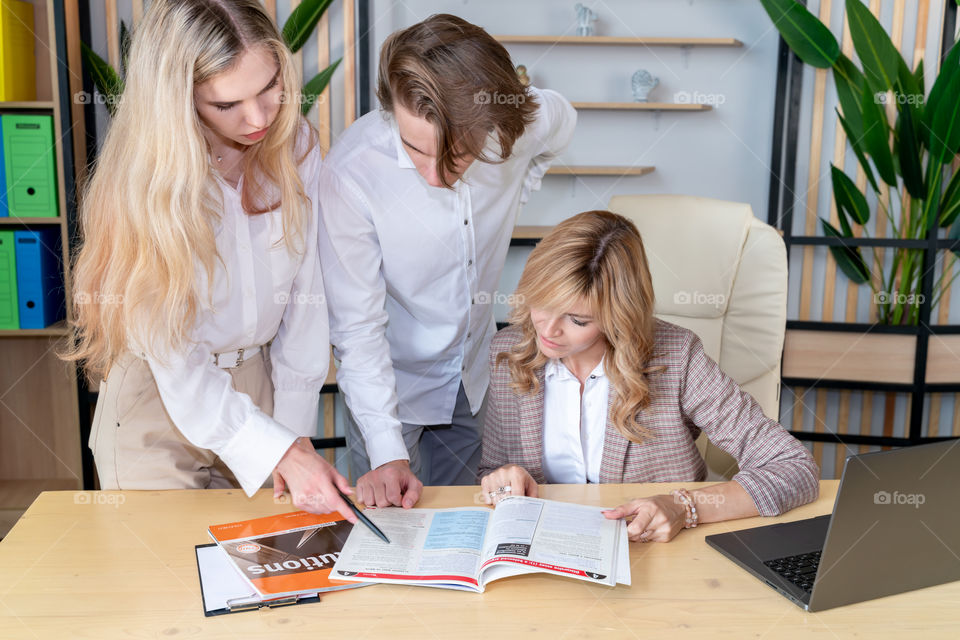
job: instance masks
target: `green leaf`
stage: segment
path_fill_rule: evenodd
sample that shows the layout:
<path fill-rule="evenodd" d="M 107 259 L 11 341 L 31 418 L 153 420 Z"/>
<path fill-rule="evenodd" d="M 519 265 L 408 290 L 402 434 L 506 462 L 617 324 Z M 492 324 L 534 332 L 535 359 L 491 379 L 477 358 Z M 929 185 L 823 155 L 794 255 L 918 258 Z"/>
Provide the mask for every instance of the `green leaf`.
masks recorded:
<path fill-rule="evenodd" d="M 833 186 L 834 197 L 838 210 L 861 226 L 866 224 L 870 217 L 870 210 L 866 198 L 847 175 L 837 167 L 831 164 L 831 174 Z M 844 229 L 844 235 L 848 237 L 852 234 L 848 229 Z M 843 217 L 840 222 L 843 224 Z"/>
<path fill-rule="evenodd" d="M 312 79 L 305 84 L 301 91 L 303 98 L 301 109 L 302 114 L 306 115 L 317 100 L 318 96 L 325 90 L 334 72 L 342 60 L 342 58 L 336 61 L 324 70 L 315 75 Z"/>
<path fill-rule="evenodd" d="M 921 57 L 913 73 L 914 79 L 914 83 L 921 93 L 925 92 L 924 62 L 924 61 Z"/>
<path fill-rule="evenodd" d="M 897 186 L 897 178 L 889 143 L 889 137 L 890 129 L 883 106 L 878 101 L 878 97 L 871 89 L 869 82 L 865 82 L 861 96 L 861 108 L 864 119 L 864 131 L 862 140 L 864 148 L 873 160 L 881 179 L 890 186 Z"/>
<path fill-rule="evenodd" d="M 857 284 L 862 284 L 870 280 L 869 270 L 858 247 L 842 246 L 831 246 L 830 251 L 842 272 L 853 282 Z M 821 218 L 820 221 L 826 236 L 840 238 L 846 237 L 826 220 Z"/>
<path fill-rule="evenodd" d="M 119 41 L 120 49 L 121 69 L 122 75 L 126 76 L 130 45 L 131 45 L 131 34 L 125 22 L 121 20 L 120 25 L 120 34 Z"/>
<path fill-rule="evenodd" d="M 899 66 L 902 62 L 902 57 L 885 30 L 862 0 L 846 0 L 846 12 L 852 41 L 863 66 L 866 78 L 875 88 L 886 91 L 892 89 L 898 75 Z"/>
<path fill-rule="evenodd" d="M 794 53 L 804 62 L 818 68 L 828 68 L 832 66 L 840 53 L 840 47 L 830 30 L 802 5 L 794 0 L 759 0 L 785 41 Z"/>
<path fill-rule="evenodd" d="M 300 50 L 308 40 L 316 25 L 333 0 L 303 0 L 293 11 L 285 23 L 282 32 L 282 38 L 293 53 Z"/>
<path fill-rule="evenodd" d="M 113 68 L 89 47 L 81 41 L 81 52 L 86 67 L 97 89 L 105 98 L 105 104 L 111 116 L 114 114 L 116 106 L 119 102 L 119 98 L 123 90 L 123 82 Z"/>
<path fill-rule="evenodd" d="M 937 77 L 926 100 L 923 123 L 921 129 L 927 144 L 927 149 L 931 147 L 932 134 L 931 130 L 932 126 L 933 115 L 939 111 L 941 103 L 949 99 L 948 88 L 953 78 L 960 74 L 960 46 L 954 46 L 948 53 L 944 59 Z"/>
<path fill-rule="evenodd" d="M 853 134 L 848 133 L 849 137 L 859 140 L 863 133 L 863 119 L 860 102 L 864 81 L 863 73 L 846 56 L 841 53 L 838 57 L 833 67 L 833 76 L 840 104 L 849 129 Z"/>
<path fill-rule="evenodd" d="M 904 103 L 897 122 L 896 137 L 898 141 L 898 156 L 901 175 L 903 176 L 905 187 L 912 197 L 919 200 L 927 198 L 927 192 L 923 177 L 922 159 L 917 129 L 915 125 L 916 119 L 914 115 L 915 107 L 909 103 Z"/>
<path fill-rule="evenodd" d="M 938 216 L 939 224 L 942 227 L 948 227 L 954 223 L 960 213 L 960 171 L 956 171 L 949 182 L 942 199 Z"/>
<path fill-rule="evenodd" d="M 862 132 L 859 137 L 856 137 L 849 127 L 846 119 L 837 112 L 838 118 L 847 136 L 849 142 L 867 179 L 875 192 L 879 194 L 880 190 L 872 169 L 866 157 L 862 142 Z"/>
<path fill-rule="evenodd" d="M 928 108 L 930 128 L 929 133 L 929 150 L 931 157 L 935 158 L 946 164 L 950 163 L 960 147 L 960 73 L 954 72 L 944 90 L 941 98 L 935 108 Z"/>

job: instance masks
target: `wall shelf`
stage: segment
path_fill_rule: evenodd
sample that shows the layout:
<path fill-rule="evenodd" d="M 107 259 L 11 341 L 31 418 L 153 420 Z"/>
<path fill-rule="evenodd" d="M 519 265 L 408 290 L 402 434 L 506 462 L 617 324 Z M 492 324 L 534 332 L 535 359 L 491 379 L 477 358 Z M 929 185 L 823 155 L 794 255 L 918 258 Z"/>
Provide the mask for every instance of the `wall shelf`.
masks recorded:
<path fill-rule="evenodd" d="M 559 44 L 582 45 L 624 45 L 647 46 L 672 46 L 687 47 L 700 46 L 723 47 L 742 47 L 744 43 L 734 38 L 688 38 L 666 37 L 629 37 L 607 36 L 564 36 L 542 35 L 496 35 L 496 39 L 503 44 L 540 44 L 555 45 Z"/>
<path fill-rule="evenodd" d="M 712 109 L 712 106 L 707 104 L 685 103 L 628 102 L 571 102 L 572 106 L 576 109 L 583 110 L 626 110 L 649 111 L 708 111 Z"/>
<path fill-rule="evenodd" d="M 616 177 L 627 176 L 641 176 L 646 175 L 655 171 L 655 167 L 651 166 L 592 166 L 578 165 L 560 166 L 554 165 L 549 168 L 545 174 L 550 175 L 596 176 L 612 176 Z"/>
<path fill-rule="evenodd" d="M 0 217 L 0 226 L 24 226 L 47 225 L 52 225 L 59 226 L 63 222 L 58 215 L 57 217 L 33 217 L 29 218 L 19 217 Z"/>

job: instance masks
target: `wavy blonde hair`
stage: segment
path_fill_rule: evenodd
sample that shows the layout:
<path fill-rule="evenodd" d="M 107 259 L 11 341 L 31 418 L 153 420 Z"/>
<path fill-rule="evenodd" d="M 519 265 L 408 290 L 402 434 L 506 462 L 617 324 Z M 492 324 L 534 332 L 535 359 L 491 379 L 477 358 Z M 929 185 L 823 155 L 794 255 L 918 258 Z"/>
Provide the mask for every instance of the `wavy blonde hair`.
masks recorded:
<path fill-rule="evenodd" d="M 615 397 L 612 407 L 612 421 L 626 438 L 634 442 L 641 442 L 652 435 L 637 422 L 638 413 L 651 402 L 647 376 L 663 369 L 648 365 L 654 354 L 654 290 L 641 237 L 634 224 L 626 218 L 608 211 L 588 211 L 574 216 L 557 225 L 530 254 L 515 294 L 516 303 L 508 320 L 522 331 L 521 341 L 509 351 L 498 354 L 496 363 L 507 362 L 514 390 L 522 394 L 537 393 L 540 386 L 537 373 L 547 362 L 547 357 L 541 352 L 530 312 L 532 307 L 563 313 L 582 302 L 589 306 L 606 342 L 604 369 Z"/>
<path fill-rule="evenodd" d="M 74 343 L 61 357 L 82 362 L 91 377 L 104 376 L 135 335 L 140 346 L 158 357 L 183 348 L 201 310 L 212 308 L 212 299 L 200 299 L 203 282 L 212 283 L 219 258 L 213 228 L 222 211 L 222 199 L 194 99 L 194 87 L 234 68 L 245 52 L 261 46 L 272 53 L 280 68 L 282 95 L 279 113 L 263 139 L 244 153 L 242 204 L 250 216 L 281 208 L 285 245 L 289 252 L 302 253 L 310 203 L 296 169 L 316 142 L 315 130 L 307 125 L 308 140 L 297 140 L 302 119 L 299 113 L 299 75 L 276 27 L 258 0 L 153 0 L 134 34 L 128 59 L 126 85 L 92 174 L 80 196 L 79 217 L 82 242 L 74 263 Z M 298 158 L 296 148 L 306 147 Z"/>

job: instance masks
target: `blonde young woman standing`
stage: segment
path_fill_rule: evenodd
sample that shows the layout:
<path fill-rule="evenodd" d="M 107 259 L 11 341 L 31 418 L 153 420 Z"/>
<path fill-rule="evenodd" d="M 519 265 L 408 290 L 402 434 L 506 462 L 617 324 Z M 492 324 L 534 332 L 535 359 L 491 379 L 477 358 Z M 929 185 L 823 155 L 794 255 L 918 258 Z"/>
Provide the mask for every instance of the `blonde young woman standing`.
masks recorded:
<path fill-rule="evenodd" d="M 732 480 L 696 490 L 636 499 L 604 513 L 609 518 L 632 517 L 628 530 L 631 540 L 667 542 L 684 528 L 699 524 L 759 515 L 777 515 L 817 498 L 819 469 L 808 451 L 731 379 L 705 353 L 700 339 L 691 331 L 655 318 L 653 287 L 640 235 L 631 221 L 605 210 L 578 214 L 556 226 L 531 253 L 519 283 L 510 325 L 495 336 L 490 349 L 491 381 L 480 472 L 488 503 L 509 494 L 537 496 L 538 483 L 619 483 L 703 481 L 707 470 L 695 442 L 702 430 L 714 444 L 735 457 L 741 470 Z"/>
<path fill-rule="evenodd" d="M 124 93 L 81 201 L 82 245 L 75 263 L 76 348 L 66 357 L 81 361 L 92 378 L 103 377 L 90 442 L 103 489 L 242 488 L 250 496 L 273 475 L 276 495 L 288 487 L 297 506 L 315 511 L 337 510 L 355 520 L 335 488 L 350 492 L 347 481 L 313 449 L 307 436 L 316 430 L 319 391 L 328 371 L 328 320 L 317 248 L 317 179 L 322 161 L 313 129 L 299 114 L 298 77 L 290 54 L 258 0 L 153 0 L 133 36 Z"/>

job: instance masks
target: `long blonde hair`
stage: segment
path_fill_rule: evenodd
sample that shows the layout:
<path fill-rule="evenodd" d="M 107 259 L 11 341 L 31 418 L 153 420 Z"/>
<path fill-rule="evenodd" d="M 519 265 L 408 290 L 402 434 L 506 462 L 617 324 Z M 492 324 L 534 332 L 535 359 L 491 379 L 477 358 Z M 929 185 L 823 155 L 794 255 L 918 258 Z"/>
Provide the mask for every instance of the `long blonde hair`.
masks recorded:
<path fill-rule="evenodd" d="M 74 264 L 74 344 L 61 356 L 82 362 L 90 376 L 105 375 L 115 360 L 128 349 L 131 332 L 136 332 L 139 345 L 157 355 L 182 350 L 201 310 L 212 307 L 212 299 L 201 299 L 202 279 L 212 284 L 219 259 L 213 228 L 222 211 L 222 197 L 210 160 L 210 152 L 194 102 L 194 87 L 234 67 L 251 48 L 265 47 L 278 61 L 283 92 L 278 115 L 261 141 L 245 150 L 242 205 L 251 216 L 282 207 L 284 242 L 289 252 L 302 252 L 310 205 L 296 168 L 316 142 L 315 131 L 308 124 L 309 140 L 296 140 L 301 125 L 299 79 L 292 57 L 259 0 L 153 0 L 135 31 L 129 55 L 125 88 L 92 174 L 80 198 L 79 215 L 82 243 Z M 306 149 L 297 157 L 298 146 Z"/>
<path fill-rule="evenodd" d="M 530 254 L 515 294 L 516 303 L 508 320 L 522 331 L 521 341 L 509 351 L 497 355 L 497 364 L 507 361 L 514 390 L 522 394 L 537 393 L 540 386 L 537 373 L 548 361 L 540 350 L 530 311 L 531 307 L 563 312 L 582 302 L 590 308 L 605 340 L 604 372 L 609 378 L 614 399 L 612 410 L 612 421 L 623 435 L 631 441 L 640 442 L 652 435 L 637 422 L 638 413 L 651 402 L 647 376 L 662 369 L 648 364 L 653 356 L 655 326 L 653 285 L 640 235 L 633 223 L 622 216 L 606 211 L 588 211 L 574 216 L 557 225 Z"/>

